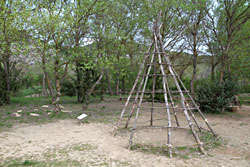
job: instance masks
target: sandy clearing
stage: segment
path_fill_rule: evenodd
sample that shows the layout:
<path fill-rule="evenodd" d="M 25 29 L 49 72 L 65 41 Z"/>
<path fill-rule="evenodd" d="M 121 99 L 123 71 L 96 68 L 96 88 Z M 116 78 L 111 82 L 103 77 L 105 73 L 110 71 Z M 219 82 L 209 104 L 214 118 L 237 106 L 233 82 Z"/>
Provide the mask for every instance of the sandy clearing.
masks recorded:
<path fill-rule="evenodd" d="M 78 144 L 89 144 L 97 147 L 88 156 L 84 157 L 82 154 L 72 153 L 74 158 L 78 160 L 98 161 L 108 162 L 108 166 L 116 166 L 116 164 L 112 161 L 115 160 L 128 163 L 128 166 L 147 167 L 184 166 L 218 166 L 246 167 L 250 166 L 250 108 L 247 106 L 243 106 L 239 114 L 239 117 L 226 117 L 208 116 L 211 123 L 218 134 L 227 142 L 226 146 L 221 147 L 210 151 L 211 156 L 201 156 L 188 159 L 174 158 L 171 159 L 164 156 L 160 156 L 133 151 L 129 151 L 127 148 L 128 144 L 128 134 L 119 135 L 115 137 L 111 137 L 112 125 L 98 124 L 82 124 L 78 125 L 76 121 L 72 120 L 65 120 L 57 122 L 40 125 L 35 125 L 21 124 L 14 127 L 11 131 L 0 133 L 0 159 L 4 160 L 11 157 L 16 158 L 26 156 L 41 156 L 42 154 L 50 149 L 56 149 Z M 92 166 L 98 166 L 97 164 Z"/>

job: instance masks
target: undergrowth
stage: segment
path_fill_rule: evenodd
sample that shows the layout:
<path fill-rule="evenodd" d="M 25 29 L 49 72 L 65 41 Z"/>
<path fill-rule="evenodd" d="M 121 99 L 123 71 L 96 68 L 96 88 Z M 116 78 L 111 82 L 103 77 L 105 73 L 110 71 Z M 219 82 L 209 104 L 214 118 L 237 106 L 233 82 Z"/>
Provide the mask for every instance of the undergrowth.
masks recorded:
<path fill-rule="evenodd" d="M 158 155 L 165 156 L 169 157 L 169 148 L 166 146 L 155 146 L 148 144 L 141 144 L 135 143 L 131 148 L 131 150 L 133 150 L 149 154 L 153 154 Z M 197 146 L 198 145 L 194 146 L 179 146 L 173 147 L 173 157 L 188 159 L 192 157 L 193 156 L 201 155 L 201 154 Z M 214 135 L 208 132 L 202 132 L 200 136 L 200 139 L 203 144 L 204 142 L 204 148 L 207 152 L 212 149 L 222 146 L 222 139 L 214 136 Z"/>

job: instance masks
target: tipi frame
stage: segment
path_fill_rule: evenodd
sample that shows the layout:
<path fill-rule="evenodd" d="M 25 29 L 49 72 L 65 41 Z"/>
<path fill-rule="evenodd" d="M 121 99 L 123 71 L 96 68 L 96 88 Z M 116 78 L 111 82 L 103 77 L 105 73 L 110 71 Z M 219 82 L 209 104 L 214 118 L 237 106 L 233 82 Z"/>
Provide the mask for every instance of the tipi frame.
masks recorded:
<path fill-rule="evenodd" d="M 180 127 L 179 121 L 177 115 L 176 109 L 170 88 L 168 82 L 169 77 L 172 77 L 173 80 L 177 89 L 176 93 L 180 94 L 181 108 L 186 118 L 188 125 L 197 144 L 199 149 L 202 153 L 206 154 L 203 144 L 200 139 L 194 127 L 196 127 L 200 131 L 204 129 L 210 132 L 215 136 L 217 136 L 209 124 L 208 121 L 197 105 L 187 89 L 185 87 L 182 81 L 174 69 L 170 61 L 169 56 L 165 53 L 162 37 L 160 31 L 162 24 L 160 21 L 160 13 L 154 26 L 153 35 L 153 39 L 151 44 L 147 52 L 141 65 L 136 79 L 132 88 L 119 118 L 115 126 L 115 129 L 113 135 L 115 135 L 122 119 L 123 119 L 128 105 L 131 99 L 133 93 L 137 92 L 136 93 L 133 105 L 128 117 L 126 121 L 125 128 L 127 128 L 134 113 L 135 113 L 135 117 L 131 131 L 129 142 L 129 150 L 133 144 L 133 137 L 136 130 L 138 117 L 140 112 L 141 106 L 148 81 L 150 75 L 153 81 L 152 84 L 152 90 L 151 99 L 152 97 L 151 111 L 150 126 L 153 126 L 153 121 L 155 106 L 155 95 L 156 77 L 161 75 L 162 79 L 162 85 L 163 89 L 161 93 L 164 95 L 165 106 L 167 117 L 167 143 L 170 158 L 172 155 L 172 149 L 171 132 L 171 128 Z M 204 128 L 199 125 L 197 120 L 192 110 L 197 110 L 199 114 L 205 123 L 208 129 Z M 172 125 L 170 109 L 173 112 L 176 124 L 176 126 Z M 156 74 L 156 66 L 160 67 L 160 74 Z M 170 73 L 166 75 L 166 69 Z M 154 71 L 150 74 L 152 69 Z M 150 59 L 149 63 L 146 62 Z M 187 98 L 190 100 L 188 102 Z"/>

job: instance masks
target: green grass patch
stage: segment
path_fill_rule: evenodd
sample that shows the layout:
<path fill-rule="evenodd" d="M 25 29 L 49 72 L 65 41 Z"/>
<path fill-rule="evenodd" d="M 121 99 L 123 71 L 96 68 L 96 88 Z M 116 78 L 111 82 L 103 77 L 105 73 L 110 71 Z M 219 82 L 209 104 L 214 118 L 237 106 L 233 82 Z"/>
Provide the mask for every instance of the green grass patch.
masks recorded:
<path fill-rule="evenodd" d="M 75 167 L 84 166 L 88 167 L 97 166 L 95 167 L 102 166 L 110 166 L 114 165 L 120 167 L 128 166 L 132 166 L 129 162 L 125 161 L 126 162 L 108 158 L 101 155 L 98 155 L 92 151 L 98 147 L 87 143 L 78 143 L 78 144 L 66 146 L 61 148 L 54 148 L 49 150 L 41 155 L 34 157 L 28 156 L 16 158 L 8 158 L 8 159 L 4 161 L 0 161 L 0 166 L 7 167 L 25 167 L 29 166 L 36 167 Z M 75 156 L 79 157 L 75 159 Z"/>
<path fill-rule="evenodd" d="M 53 111 L 55 107 L 51 103 L 51 99 L 44 97 L 31 97 L 27 98 L 23 97 L 15 97 L 11 98 L 11 104 L 0 107 L 1 112 L 0 113 L 0 132 L 6 130 L 11 127 L 15 124 L 22 123 L 27 123 L 38 124 L 56 121 L 56 120 L 71 119 L 76 119 L 76 117 L 84 113 L 89 116 L 80 122 L 87 123 L 93 122 L 98 123 L 105 123 L 105 124 L 113 122 L 116 120 L 118 115 L 119 115 L 123 105 L 122 104 L 123 102 L 119 102 L 121 104 L 115 105 L 112 104 L 113 102 L 106 102 L 101 103 L 97 102 L 90 104 L 88 109 L 84 110 L 82 108 L 82 104 L 78 103 L 76 97 L 63 96 L 61 99 L 61 103 L 64 107 L 63 111 L 64 110 L 72 111 L 71 113 L 59 112 L 57 113 Z M 12 114 L 18 111 L 18 110 L 22 110 L 21 115 L 21 117 L 16 117 Z M 38 117 L 30 116 L 30 113 L 33 113 L 41 115 Z M 43 108 L 42 105 L 48 105 L 50 108 Z"/>
<path fill-rule="evenodd" d="M 147 144 L 139 144 L 135 143 L 131 148 L 131 150 L 133 150 L 149 154 L 152 154 L 164 156 L 169 156 L 168 147 L 166 146 L 155 146 Z M 192 156 L 196 156 L 201 154 L 198 147 L 194 146 L 176 146 L 178 147 L 173 147 L 173 148 L 172 152 L 174 157 L 185 159 L 188 159 L 192 157 Z M 200 135 L 200 140 L 204 143 L 204 147 L 207 151 L 211 149 L 216 148 L 222 145 L 222 139 L 218 138 L 217 138 L 210 133 L 206 132 L 202 132 L 201 137 Z"/>
<path fill-rule="evenodd" d="M 238 96 L 240 103 L 246 105 L 250 105 L 250 96 Z"/>
<path fill-rule="evenodd" d="M 10 160 L 5 163 L 4 166 L 9 167 L 26 167 L 31 166 L 29 167 L 41 166 L 42 164 L 41 162 L 34 160 L 27 160 L 17 159 L 13 159 L 15 160 Z"/>
<path fill-rule="evenodd" d="M 89 144 L 81 144 L 77 145 L 74 145 L 72 148 L 72 150 L 77 151 L 83 151 L 96 149 L 97 147 L 94 146 Z"/>
<path fill-rule="evenodd" d="M 73 166 L 77 167 L 78 166 L 82 166 L 83 164 L 79 161 L 69 159 L 61 160 L 57 159 L 57 160 L 50 161 L 50 160 L 41 161 L 33 160 L 29 160 L 15 159 L 4 163 L 4 166 L 9 167 L 46 167 L 44 166 L 51 167 L 49 166 L 58 167 L 69 167 Z"/>
<path fill-rule="evenodd" d="M 156 146 L 145 144 L 139 144 L 135 143 L 131 148 L 131 150 L 135 150 L 141 152 L 149 154 L 154 154 L 158 155 L 169 156 L 168 149 L 167 147 L 163 146 L 162 147 Z"/>
<path fill-rule="evenodd" d="M 222 146 L 223 142 L 223 140 L 219 137 L 215 137 L 212 133 L 208 132 L 202 132 L 202 136 L 201 134 L 200 139 L 204 144 L 205 151 L 206 150 L 207 150 L 215 148 Z"/>
<path fill-rule="evenodd" d="M 34 86 L 32 87 L 27 89 L 23 89 L 19 90 L 16 94 L 15 92 L 15 96 L 22 97 L 31 95 L 36 94 L 40 94 L 42 89 L 42 87 L 40 86 Z"/>

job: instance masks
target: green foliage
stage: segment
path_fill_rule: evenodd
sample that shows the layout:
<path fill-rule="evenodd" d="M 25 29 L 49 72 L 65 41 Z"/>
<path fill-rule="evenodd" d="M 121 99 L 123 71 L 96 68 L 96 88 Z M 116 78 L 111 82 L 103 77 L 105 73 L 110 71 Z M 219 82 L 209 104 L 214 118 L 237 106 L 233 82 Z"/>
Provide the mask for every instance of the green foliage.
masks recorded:
<path fill-rule="evenodd" d="M 165 146 L 161 147 L 156 147 L 152 145 L 134 144 L 131 148 L 131 150 L 135 150 L 140 152 L 152 154 L 167 156 L 169 155 L 168 150 L 169 149 Z"/>
<path fill-rule="evenodd" d="M 22 97 L 36 94 L 40 94 L 42 89 L 42 86 L 33 86 L 27 89 L 21 89 L 17 91 L 19 92 L 15 93 L 15 97 Z"/>
<path fill-rule="evenodd" d="M 250 93 L 250 84 L 241 84 L 239 87 L 239 93 Z"/>
<path fill-rule="evenodd" d="M 19 92 L 17 91 L 23 87 L 23 80 L 24 82 L 23 74 L 22 70 L 18 69 L 15 67 L 15 63 L 14 62 L 11 69 L 10 67 L 10 76 L 9 74 L 10 84 L 11 92 L 14 93 Z M 4 104 L 6 101 L 5 97 L 6 95 L 6 80 L 3 69 L 1 63 L 0 66 L 0 105 Z"/>
<path fill-rule="evenodd" d="M 202 136 L 200 136 L 201 141 L 203 142 L 206 150 L 214 148 L 216 148 L 222 145 L 223 143 L 222 139 L 218 137 L 216 137 L 211 133 L 207 132 L 204 132 L 203 131 Z"/>
<path fill-rule="evenodd" d="M 2 67 L 2 63 L 0 61 L 0 107 L 4 102 L 4 93 L 5 95 L 4 91 L 5 93 L 4 77 L 3 72 L 1 71 L 3 71 Z"/>
<path fill-rule="evenodd" d="M 199 105 L 200 105 L 200 109 L 204 112 L 213 113 L 219 113 L 225 110 L 226 111 L 232 101 L 234 97 L 237 93 L 237 89 L 238 89 L 236 81 L 229 79 L 227 79 L 220 83 L 217 81 L 211 82 L 213 81 L 207 80 L 203 80 L 197 87 L 197 91 L 196 89 L 197 96 L 196 100 Z"/>
<path fill-rule="evenodd" d="M 65 78 L 63 82 L 61 84 L 61 91 L 62 95 L 67 96 L 75 96 L 76 94 L 76 86 L 75 81 L 71 78 Z"/>

